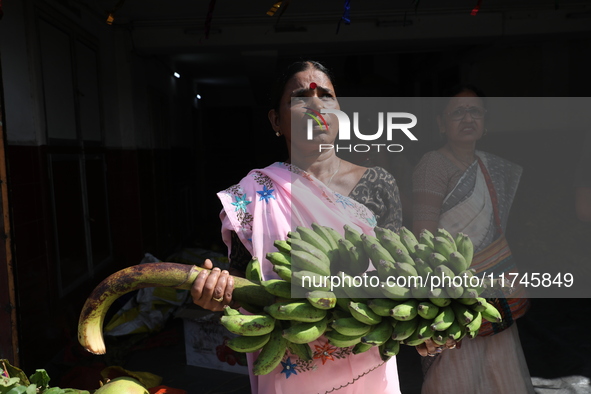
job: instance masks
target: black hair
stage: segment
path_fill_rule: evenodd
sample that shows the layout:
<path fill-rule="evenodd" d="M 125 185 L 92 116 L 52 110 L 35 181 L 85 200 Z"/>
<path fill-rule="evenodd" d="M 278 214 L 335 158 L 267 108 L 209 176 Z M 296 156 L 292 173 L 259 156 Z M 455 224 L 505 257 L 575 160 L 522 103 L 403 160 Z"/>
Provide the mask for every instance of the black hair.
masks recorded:
<path fill-rule="evenodd" d="M 486 96 L 483 91 L 479 88 L 471 84 L 458 84 L 444 90 L 439 101 L 438 109 L 439 109 L 438 113 L 443 113 L 449 102 L 451 97 L 453 97 L 463 92 L 473 92 L 474 94 L 482 99 L 484 107 L 486 108 Z"/>
<path fill-rule="evenodd" d="M 301 61 L 292 62 L 279 77 L 275 81 L 271 94 L 271 104 L 272 108 L 279 112 L 281 98 L 282 98 L 286 84 L 297 73 L 313 68 L 325 74 L 333 85 L 334 87 L 334 82 L 332 72 L 324 65 L 318 61 L 310 60 L 305 60 Z"/>

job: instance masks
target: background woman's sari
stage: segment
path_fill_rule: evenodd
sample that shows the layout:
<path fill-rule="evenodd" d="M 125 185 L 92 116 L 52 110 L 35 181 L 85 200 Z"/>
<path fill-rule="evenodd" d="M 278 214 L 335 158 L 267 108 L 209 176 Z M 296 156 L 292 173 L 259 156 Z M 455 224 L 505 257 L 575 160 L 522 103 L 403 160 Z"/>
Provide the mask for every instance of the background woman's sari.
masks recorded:
<path fill-rule="evenodd" d="M 476 253 L 473 266 L 477 271 L 496 272 L 500 269 L 504 273 L 505 267 L 499 267 L 504 258 L 495 253 L 505 253 L 503 247 L 497 248 L 498 241 L 504 234 L 510 208 L 514 198 L 522 171 L 521 167 L 494 155 L 478 151 L 477 156 L 483 161 L 484 173 L 477 160 L 464 172 L 454 189 L 444 198 L 439 224 L 454 236 L 459 232 L 467 234 L 474 243 Z M 516 326 L 512 326 L 494 335 L 463 340 L 459 349 L 448 350 L 437 356 L 426 372 L 422 392 L 426 394 L 468 393 L 493 394 L 534 393 L 533 388 Z M 486 172 L 496 194 L 497 220 L 495 220 L 495 210 L 486 178 Z M 517 299 L 521 307 L 516 312 L 523 314 L 527 306 L 527 299 Z M 485 330 L 487 335 L 493 333 L 490 323 Z"/>

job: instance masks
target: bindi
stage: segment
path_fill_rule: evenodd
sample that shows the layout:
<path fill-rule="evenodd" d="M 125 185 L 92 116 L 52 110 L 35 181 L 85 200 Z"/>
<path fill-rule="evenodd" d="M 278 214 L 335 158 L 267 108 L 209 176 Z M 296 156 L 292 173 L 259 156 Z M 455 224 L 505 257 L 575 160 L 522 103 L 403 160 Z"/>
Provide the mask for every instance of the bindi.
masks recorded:
<path fill-rule="evenodd" d="M 310 90 L 313 90 L 317 88 L 317 84 L 315 82 L 311 82 L 309 86 Z"/>

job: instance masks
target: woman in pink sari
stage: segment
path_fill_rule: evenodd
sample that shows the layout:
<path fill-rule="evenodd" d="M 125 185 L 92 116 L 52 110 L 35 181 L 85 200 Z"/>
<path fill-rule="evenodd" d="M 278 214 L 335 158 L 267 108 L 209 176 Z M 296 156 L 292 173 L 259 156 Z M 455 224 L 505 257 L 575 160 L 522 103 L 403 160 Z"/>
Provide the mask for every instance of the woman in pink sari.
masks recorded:
<path fill-rule="evenodd" d="M 269 119 L 276 134 L 285 138 L 289 154 L 288 161 L 275 163 L 265 168 L 253 170 L 238 184 L 218 193 L 222 206 L 222 236 L 229 249 L 232 269 L 240 273 L 253 255 L 262 262 L 264 280 L 276 278 L 271 264 L 265 257 L 268 252 L 275 251 L 274 240 L 286 238 L 288 232 L 299 226 L 309 226 L 314 222 L 342 231 L 344 225 L 349 225 L 366 234 L 372 234 L 376 225 L 398 231 L 402 218 L 397 186 L 392 176 L 380 167 L 366 168 L 340 159 L 332 149 L 319 151 L 319 144 L 333 144 L 338 132 L 337 120 L 326 115 L 327 125 L 313 128 L 313 139 L 307 141 L 305 129 L 291 129 L 297 118 L 305 119 L 308 110 L 319 110 L 323 108 L 339 108 L 331 78 L 326 68 L 317 62 L 308 61 L 293 63 L 279 81 L 274 108 L 269 111 Z M 279 366 L 267 375 L 255 376 L 251 373 L 252 393 L 400 393 L 395 357 L 386 362 L 381 359 L 377 348 L 357 355 L 352 354 L 351 348 L 337 348 L 322 337 L 310 345 L 314 353 L 313 361 L 304 361 L 287 351 Z M 192 295 L 194 303 L 211 310 L 220 310 L 231 302 L 232 280 L 228 272 L 215 269 L 209 274 L 203 273 L 194 283 Z M 254 361 L 256 354 L 249 354 L 249 366 Z M 299 105 L 297 98 L 305 98 L 305 105 Z"/>

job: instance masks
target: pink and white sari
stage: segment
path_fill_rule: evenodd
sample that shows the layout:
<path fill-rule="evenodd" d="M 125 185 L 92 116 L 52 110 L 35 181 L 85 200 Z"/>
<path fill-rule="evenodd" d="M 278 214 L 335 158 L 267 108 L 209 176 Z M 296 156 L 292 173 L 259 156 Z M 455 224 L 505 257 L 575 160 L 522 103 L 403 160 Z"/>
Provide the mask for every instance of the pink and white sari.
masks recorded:
<path fill-rule="evenodd" d="M 278 239 L 285 239 L 288 232 L 299 226 L 310 227 L 311 223 L 329 226 L 342 233 L 345 223 L 367 234 L 372 234 L 376 223 L 373 213 L 366 207 L 347 197 L 333 191 L 311 175 L 292 165 L 285 163 L 274 163 L 268 167 L 252 171 L 238 184 L 217 194 L 224 206 L 220 216 L 222 221 L 222 236 L 227 246 L 231 248 L 231 231 L 235 232 L 250 253 L 262 262 L 264 280 L 278 277 L 272 270 L 272 265 L 265 257 L 268 252 L 277 251 L 272 242 Z M 387 362 L 382 361 L 377 348 L 357 355 L 351 354 L 351 348 L 338 348 L 328 343 L 324 337 L 310 344 L 314 354 L 313 361 L 304 361 L 287 352 L 279 366 L 269 374 L 261 376 L 250 375 L 252 393 L 345 393 L 349 394 L 358 393 L 400 393 L 396 361 L 393 357 Z M 256 354 L 248 354 L 249 366 L 255 360 Z"/>

